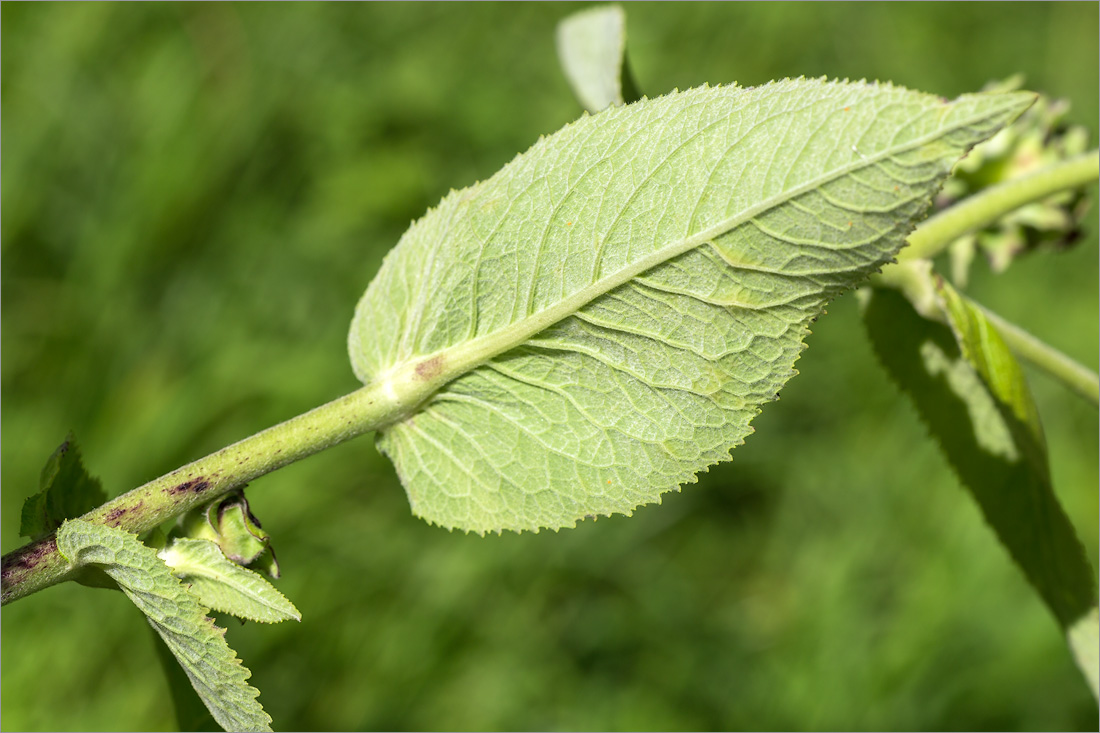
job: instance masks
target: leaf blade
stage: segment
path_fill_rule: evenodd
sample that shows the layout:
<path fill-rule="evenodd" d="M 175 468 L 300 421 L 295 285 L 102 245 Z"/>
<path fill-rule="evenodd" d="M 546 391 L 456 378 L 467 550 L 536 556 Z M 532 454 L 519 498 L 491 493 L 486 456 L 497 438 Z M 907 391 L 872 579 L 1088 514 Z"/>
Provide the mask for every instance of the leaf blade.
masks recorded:
<path fill-rule="evenodd" d="M 301 621 L 301 614 L 289 600 L 257 573 L 230 560 L 215 543 L 209 540 L 180 537 L 173 540 L 159 553 L 159 557 L 170 569 L 173 575 L 190 585 L 190 591 L 207 607 L 242 618 L 264 623 L 276 623 L 287 620 Z"/>
<path fill-rule="evenodd" d="M 37 540 L 49 534 L 59 527 L 64 520 L 82 515 L 105 502 L 107 498 L 100 481 L 89 474 L 83 465 L 80 450 L 71 432 L 44 465 L 40 478 L 40 491 L 25 500 L 21 513 L 20 534 Z"/>
<path fill-rule="evenodd" d="M 211 715 L 209 710 L 197 694 L 190 680 L 169 648 L 151 624 L 149 627 L 158 661 L 165 677 L 175 713 L 176 726 L 179 731 L 218 731 L 220 727 Z"/>
<path fill-rule="evenodd" d="M 1095 576 L 1072 525 L 1054 493 L 1037 413 L 1017 362 L 979 310 L 942 284 L 952 329 L 919 317 L 907 301 L 894 292 L 876 289 L 864 311 L 864 322 L 878 358 L 902 391 L 909 396 L 964 487 L 975 500 L 990 527 L 1066 633 L 1074 657 L 1096 697 L 1097 656 L 1086 648 L 1095 634 L 1096 602 Z"/>
<path fill-rule="evenodd" d="M 1091 611 L 1072 624 L 1067 631 L 1067 637 L 1075 662 L 1084 675 L 1089 686 L 1095 698 L 1100 699 L 1100 611 L 1095 606 Z"/>
<path fill-rule="evenodd" d="M 563 70 L 576 96 L 587 111 L 595 113 L 611 105 L 620 105 L 624 103 L 623 75 L 625 70 L 626 24 L 625 12 L 617 4 L 591 8 L 572 14 L 559 23 L 555 36 L 557 52 Z"/>
<path fill-rule="evenodd" d="M 792 374 L 808 325 L 826 301 L 890 259 L 958 155 L 1026 107 L 1031 95 L 966 97 L 955 103 L 891 87 L 799 80 L 754 89 L 700 88 L 586 117 L 541 141 L 491 179 L 451 195 L 407 232 L 359 303 L 348 339 L 353 365 L 361 381 L 381 381 L 406 416 L 381 432 L 379 446 L 394 461 L 416 513 L 442 525 L 480 531 L 570 526 L 587 514 L 625 513 L 694 478 L 697 471 L 722 460 L 750 432 L 750 420 Z"/>
<path fill-rule="evenodd" d="M 151 548 L 146 547 L 135 536 L 114 528 L 73 519 L 65 522 L 57 532 L 58 551 L 74 566 L 96 565 L 109 575 L 144 614 L 152 627 L 164 641 L 188 676 L 192 685 L 216 721 L 226 730 L 270 731 L 271 720 L 256 698 L 260 693 L 245 682 L 250 674 L 224 640 L 224 629 L 218 629 L 205 614 L 205 609 L 188 593 Z"/>

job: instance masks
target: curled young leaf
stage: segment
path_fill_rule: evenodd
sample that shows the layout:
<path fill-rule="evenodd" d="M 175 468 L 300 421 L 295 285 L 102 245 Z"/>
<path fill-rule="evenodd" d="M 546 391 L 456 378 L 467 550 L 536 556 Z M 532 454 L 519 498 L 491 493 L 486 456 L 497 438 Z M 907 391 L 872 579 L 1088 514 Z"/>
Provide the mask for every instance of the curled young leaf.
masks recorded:
<path fill-rule="evenodd" d="M 398 419 L 379 433 L 379 447 L 394 461 L 415 512 L 433 522 L 479 532 L 565 527 L 588 515 L 632 512 L 720 461 L 751 432 L 750 421 L 792 375 L 809 325 L 827 301 L 891 260 L 959 156 L 1019 114 L 1034 98 L 1027 93 L 967 95 L 953 102 L 887 85 L 790 79 L 756 88 L 704 87 L 606 110 L 544 138 L 490 179 L 451 194 L 407 231 L 356 308 L 349 338 L 351 361 L 361 381 L 378 384 Z"/>
<path fill-rule="evenodd" d="M 218 546 L 226 558 L 239 565 L 263 571 L 270 577 L 277 579 L 280 575 L 279 568 L 269 536 L 251 512 L 243 490 L 235 490 L 226 496 L 194 510 L 181 518 L 179 525 L 172 534 L 176 536 L 207 540 Z"/>

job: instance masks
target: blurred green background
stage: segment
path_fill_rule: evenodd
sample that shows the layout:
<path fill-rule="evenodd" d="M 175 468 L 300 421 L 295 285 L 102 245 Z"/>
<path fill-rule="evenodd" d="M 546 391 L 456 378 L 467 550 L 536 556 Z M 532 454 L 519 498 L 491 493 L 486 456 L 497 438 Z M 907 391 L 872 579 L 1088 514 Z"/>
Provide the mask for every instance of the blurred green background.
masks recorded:
<path fill-rule="evenodd" d="M 658 505 L 568 531 L 481 538 L 435 529 L 413 518 L 391 467 L 364 437 L 264 478 L 249 489 L 253 509 L 274 537 L 284 575 L 278 585 L 304 612 L 302 624 L 231 624 L 229 634 L 278 729 L 1097 729 L 1097 709 L 1048 614 L 1003 552 L 906 403 L 874 361 L 850 295 L 816 324 L 797 377 L 755 422 L 757 433 L 726 463 Z M 18 515 L 44 461 L 71 428 L 82 443 L 87 465 L 112 495 L 355 388 L 344 341 L 354 304 L 407 224 L 449 190 L 488 176 L 538 138 L 580 115 L 554 56 L 553 25 L 578 6 L 562 4 L 2 4 L 2 546 L 19 547 Z M 628 5 L 631 62 L 640 86 L 651 95 L 710 82 L 756 84 L 791 75 L 878 78 L 951 97 L 1020 71 L 1030 87 L 1073 100 L 1072 120 L 1097 131 L 1098 4 L 733 4 Z M 142 617 L 122 595 L 66 584 L 3 608 L 2 729 L 167 729 L 174 724 L 169 700 Z M 1078 249 L 1027 259 L 997 278 L 980 266 L 970 293 L 1095 369 L 1098 351 L 1096 214 Z M 1049 436 L 1055 483 L 1095 563 L 1097 559 L 1098 414 L 1041 374 L 1032 381 Z"/>

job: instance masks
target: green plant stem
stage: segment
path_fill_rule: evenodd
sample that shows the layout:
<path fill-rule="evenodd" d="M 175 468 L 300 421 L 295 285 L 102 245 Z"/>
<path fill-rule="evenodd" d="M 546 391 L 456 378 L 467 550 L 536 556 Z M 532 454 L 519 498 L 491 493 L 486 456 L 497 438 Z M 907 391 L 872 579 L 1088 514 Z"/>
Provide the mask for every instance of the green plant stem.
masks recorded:
<path fill-rule="evenodd" d="M 206 503 L 262 475 L 391 422 L 414 405 L 396 399 L 391 380 L 380 381 L 272 427 L 164 475 L 110 501 L 81 517 L 85 520 L 117 527 L 136 534 L 141 534 L 195 507 Z M 58 551 L 52 535 L 4 555 L 2 562 L 2 605 L 71 578 L 72 570 Z"/>
<path fill-rule="evenodd" d="M 907 296 L 921 315 L 934 320 L 943 320 L 935 290 L 929 260 L 958 238 L 981 228 L 1020 207 L 1062 191 L 1081 187 L 1097 181 L 1100 176 L 1100 151 L 1094 150 L 1023 177 L 1006 182 L 966 199 L 921 223 L 909 237 L 909 245 L 899 254 L 897 263 L 884 267 L 882 272 L 871 279 L 873 284 L 897 289 Z M 1063 353 L 981 306 L 982 310 L 1001 333 L 1006 343 L 1013 352 L 1049 374 L 1095 405 L 1100 405 L 1100 377 Z"/>
<path fill-rule="evenodd" d="M 966 299 L 985 314 L 998 331 L 1011 351 L 1047 373 L 1096 406 L 1100 408 L 1100 376 L 1067 355 L 979 304 Z M 914 260 L 892 265 L 879 274 L 872 277 L 872 285 L 886 287 L 900 291 L 924 318 L 946 323 L 930 262 L 926 260 Z"/>
<path fill-rule="evenodd" d="M 927 259 L 935 256 L 956 239 L 979 229 L 1027 203 L 1038 201 L 1058 192 L 1081 187 L 1097 181 L 1100 176 L 1100 151 L 1094 150 L 1022 177 L 1005 182 L 966 199 L 923 222 L 909 237 L 909 244 L 898 256 L 899 262 Z"/>
<path fill-rule="evenodd" d="M 1038 339 L 1023 329 L 997 315 L 980 305 L 975 304 L 997 329 L 1010 349 L 1016 354 L 1060 381 L 1072 390 L 1088 400 L 1095 406 L 1100 407 L 1100 377 L 1067 355 Z"/>

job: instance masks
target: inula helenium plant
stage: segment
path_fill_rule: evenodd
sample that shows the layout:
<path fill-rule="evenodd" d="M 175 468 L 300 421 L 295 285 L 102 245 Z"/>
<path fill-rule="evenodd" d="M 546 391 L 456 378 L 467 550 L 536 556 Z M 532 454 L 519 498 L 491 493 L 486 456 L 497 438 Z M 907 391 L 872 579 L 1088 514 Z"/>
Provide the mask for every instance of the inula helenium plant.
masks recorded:
<path fill-rule="evenodd" d="M 272 722 L 212 612 L 267 624 L 304 617 L 272 583 L 281 574 L 270 532 L 253 514 L 242 487 L 259 476 L 359 435 L 373 433 L 406 490 L 414 514 L 437 526 L 480 534 L 569 528 L 589 518 L 626 514 L 690 483 L 746 440 L 753 420 L 792 377 L 811 325 L 834 297 L 858 287 L 864 323 L 879 362 L 909 397 L 984 517 L 1058 623 L 1090 688 L 1098 694 L 1096 575 L 1053 489 L 1045 434 L 1019 356 L 1096 405 L 1097 375 L 969 298 L 962 290 L 975 253 L 988 252 L 1000 271 L 1024 252 L 1058 240 L 1079 225 L 1088 186 L 1097 180 L 1098 153 L 1051 121 L 1063 109 L 1038 97 L 1011 81 L 952 100 L 886 83 L 800 77 L 749 87 L 721 83 L 643 97 L 626 61 L 625 14 L 612 6 L 582 11 L 560 24 L 556 38 L 564 72 L 589 113 L 538 141 L 489 178 L 451 193 L 408 227 L 357 304 L 348 339 L 351 364 L 363 388 L 177 469 L 111 500 L 85 469 L 72 437 L 48 459 L 37 493 L 25 500 L 20 531 L 32 542 L 2 558 L 4 604 L 67 580 L 124 591 L 162 641 L 178 718 L 183 729 L 269 730 Z M 933 256 L 951 250 L 955 285 L 934 271 Z M 960 169 L 956 166 L 974 147 L 990 140 Z"/>

